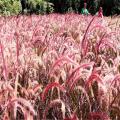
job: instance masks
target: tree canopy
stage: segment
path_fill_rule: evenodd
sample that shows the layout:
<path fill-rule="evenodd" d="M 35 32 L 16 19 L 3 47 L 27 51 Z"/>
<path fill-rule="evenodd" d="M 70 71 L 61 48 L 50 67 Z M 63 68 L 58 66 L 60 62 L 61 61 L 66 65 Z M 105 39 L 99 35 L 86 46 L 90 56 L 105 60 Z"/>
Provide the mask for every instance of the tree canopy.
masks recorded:
<path fill-rule="evenodd" d="M 84 2 L 86 1 L 87 5 L 87 8 L 90 13 L 94 15 L 99 9 L 99 7 L 103 7 L 103 11 L 104 15 L 107 15 L 120 14 L 120 4 L 119 0 L 29 0 L 25 0 L 27 1 L 26 12 L 28 13 L 43 14 L 55 12 L 58 13 L 65 13 L 70 11 L 74 11 L 76 13 L 81 13 L 81 11 L 84 5 Z M 0 14 L 9 15 L 13 14 L 17 14 L 21 12 L 22 11 L 22 7 L 20 3 L 20 0 L 0 0 Z"/>

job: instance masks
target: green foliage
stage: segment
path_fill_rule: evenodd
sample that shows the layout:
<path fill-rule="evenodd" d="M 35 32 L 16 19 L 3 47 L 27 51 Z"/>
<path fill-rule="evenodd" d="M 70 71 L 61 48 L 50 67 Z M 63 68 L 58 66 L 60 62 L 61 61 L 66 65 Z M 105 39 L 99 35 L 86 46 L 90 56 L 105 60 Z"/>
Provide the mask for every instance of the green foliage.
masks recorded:
<path fill-rule="evenodd" d="M 53 4 L 44 0 L 27 0 L 27 5 L 26 12 L 29 13 L 44 14 L 48 13 L 52 13 L 54 10 Z M 20 0 L 0 0 L 0 14 L 5 15 L 9 15 L 18 14 L 20 13 L 22 8 L 21 7 Z"/>
<path fill-rule="evenodd" d="M 54 11 L 53 4 L 43 0 L 28 0 L 28 3 L 27 8 L 28 12 L 32 13 L 41 14 L 52 13 Z"/>
<path fill-rule="evenodd" d="M 115 5 L 112 9 L 112 14 L 120 14 L 120 1 L 118 0 L 114 0 L 114 5 Z"/>
<path fill-rule="evenodd" d="M 116 14 L 120 14 L 120 6 L 116 6 L 112 8 L 112 15 Z"/>
<path fill-rule="evenodd" d="M 90 0 L 89 4 L 88 2 L 89 12 L 92 14 L 97 14 L 95 13 L 99 10 L 100 4 L 100 0 Z"/>
<path fill-rule="evenodd" d="M 7 15 L 18 14 L 19 13 L 21 8 L 20 7 L 20 2 L 17 0 L 0 0 L 0 14 Z"/>
<path fill-rule="evenodd" d="M 74 11 L 78 12 L 79 10 L 81 0 L 47 0 L 52 3 L 53 3 L 55 7 L 54 7 L 56 12 L 64 13 L 67 12 Z"/>
<path fill-rule="evenodd" d="M 100 6 L 104 8 L 103 9 L 104 15 L 109 15 L 118 13 L 116 14 L 120 14 L 120 4 L 119 0 L 86 0 L 87 4 L 87 8 L 90 13 L 94 15 L 98 11 Z M 76 12 L 79 13 L 80 13 L 82 8 L 83 8 L 83 5 L 85 0 L 48 0 L 48 1 L 53 3 L 55 7 L 53 8 L 55 8 L 55 12 L 65 13 L 66 12 L 71 10 Z"/>
<path fill-rule="evenodd" d="M 84 0 L 27 0 L 27 3 L 26 12 L 29 13 L 41 14 L 52 13 L 53 11 L 61 13 L 72 12 L 81 13 L 82 7 L 83 9 Z M 90 13 L 94 15 L 98 11 L 100 6 L 104 7 L 103 8 L 104 15 L 107 15 L 120 14 L 120 4 L 119 0 L 86 0 L 87 4 L 87 8 Z M 21 7 L 20 0 L 0 0 L 0 14 L 6 15 L 10 15 L 17 14 L 21 12 Z"/>

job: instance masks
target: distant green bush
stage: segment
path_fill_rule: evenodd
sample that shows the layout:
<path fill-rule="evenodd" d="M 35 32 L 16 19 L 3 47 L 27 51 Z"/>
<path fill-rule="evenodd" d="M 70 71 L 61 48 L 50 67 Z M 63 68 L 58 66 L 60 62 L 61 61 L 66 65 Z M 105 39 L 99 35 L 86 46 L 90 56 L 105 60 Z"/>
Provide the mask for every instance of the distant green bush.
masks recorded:
<path fill-rule="evenodd" d="M 27 8 L 28 12 L 32 13 L 41 14 L 52 13 L 54 10 L 53 4 L 44 0 L 28 0 L 28 3 Z"/>
<path fill-rule="evenodd" d="M 7 15 L 18 14 L 19 13 L 21 9 L 19 0 L 0 0 L 0 14 Z"/>
<path fill-rule="evenodd" d="M 27 13 L 31 13 L 40 14 L 52 13 L 54 10 L 53 4 L 44 0 L 27 0 L 27 4 L 25 12 Z M 19 14 L 21 11 L 22 10 L 20 0 L 0 0 L 0 14 L 5 15 L 10 15 Z"/>

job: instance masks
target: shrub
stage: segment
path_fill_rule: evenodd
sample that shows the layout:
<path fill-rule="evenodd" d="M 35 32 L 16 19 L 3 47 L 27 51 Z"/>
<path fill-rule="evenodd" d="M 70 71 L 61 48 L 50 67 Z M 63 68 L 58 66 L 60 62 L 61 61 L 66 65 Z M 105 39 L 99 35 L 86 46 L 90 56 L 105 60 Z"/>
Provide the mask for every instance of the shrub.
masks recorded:
<path fill-rule="evenodd" d="M 53 6 L 53 4 L 45 1 L 43 0 L 28 0 L 28 3 L 27 8 L 28 12 L 32 13 L 41 14 L 52 13 L 54 11 Z"/>
<path fill-rule="evenodd" d="M 17 0 L 0 0 L 0 14 L 6 15 L 17 14 L 20 12 L 20 2 Z"/>
<path fill-rule="evenodd" d="M 29 0 L 27 1 L 26 12 L 29 13 L 44 14 L 48 13 L 52 13 L 54 11 L 53 4 L 49 2 L 42 0 Z M 0 0 L 0 14 L 7 15 L 19 14 L 21 11 L 21 7 L 20 0 Z"/>

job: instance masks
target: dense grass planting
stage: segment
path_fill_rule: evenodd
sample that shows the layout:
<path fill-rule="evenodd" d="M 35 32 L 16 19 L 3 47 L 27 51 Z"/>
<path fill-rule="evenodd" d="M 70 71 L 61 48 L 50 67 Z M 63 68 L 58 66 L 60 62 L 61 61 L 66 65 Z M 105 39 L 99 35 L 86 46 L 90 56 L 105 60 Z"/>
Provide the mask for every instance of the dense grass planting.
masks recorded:
<path fill-rule="evenodd" d="M 3 120 L 120 120 L 120 25 L 119 18 L 106 18 L 102 19 L 97 17 L 87 16 L 72 14 L 61 15 L 57 14 L 50 14 L 52 15 L 36 16 L 38 15 L 26 16 L 22 16 L 0 17 L 0 119 Z"/>

